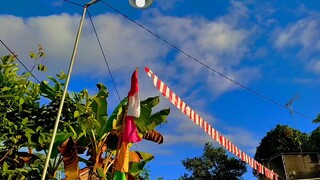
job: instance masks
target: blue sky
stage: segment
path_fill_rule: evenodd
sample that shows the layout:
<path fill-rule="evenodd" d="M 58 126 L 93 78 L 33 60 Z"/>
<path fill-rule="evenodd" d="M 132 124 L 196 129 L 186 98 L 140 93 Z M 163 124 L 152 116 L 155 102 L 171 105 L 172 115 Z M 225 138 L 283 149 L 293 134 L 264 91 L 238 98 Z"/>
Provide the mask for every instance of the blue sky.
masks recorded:
<path fill-rule="evenodd" d="M 104 0 L 109 4 L 199 60 L 214 69 L 251 89 L 283 105 L 298 93 L 300 97 L 293 103 L 293 109 L 314 119 L 320 111 L 320 78 L 320 1 L 314 0 L 253 1 L 201 0 L 156 0 L 150 8 L 142 11 L 131 8 L 127 1 L 113 0 Z M 316 128 L 310 119 L 294 114 L 294 121 L 291 117 L 289 111 L 246 90 L 218 75 L 185 56 L 101 3 L 97 3 L 89 8 L 121 98 L 127 95 L 130 84 L 130 76 L 136 67 L 140 67 L 140 76 L 141 98 L 160 95 L 152 85 L 152 81 L 143 72 L 144 66 L 148 66 L 191 107 L 195 110 L 216 129 L 229 138 L 233 143 L 252 156 L 262 137 L 277 124 L 286 124 L 307 133 Z M 79 24 L 82 8 L 60 0 L 32 0 L 26 1 L 11 0 L 2 3 L 0 7 L 0 37 L 20 58 L 31 69 L 32 62 L 28 57 L 29 51 L 36 51 L 39 43 L 43 45 L 47 55 L 43 62 L 50 70 L 46 73 L 36 73 L 37 77 L 41 80 L 62 70 L 67 71 L 74 41 Z M 162 176 L 166 179 L 175 179 L 186 172 L 180 161 L 201 155 L 205 141 L 214 142 L 206 134 L 166 100 L 162 98 L 159 108 L 172 107 L 168 123 L 157 129 L 164 134 L 165 141 L 162 145 L 146 142 L 138 143 L 136 148 L 141 151 L 152 152 L 156 158 L 149 164 L 152 179 Z M 92 94 L 96 92 L 95 83 L 104 82 L 110 91 L 109 104 L 111 113 L 115 105 L 119 102 L 91 25 L 89 19 L 86 19 L 70 84 L 70 91 L 79 91 L 87 88 Z M 244 179 L 253 179 L 250 167 Z M 7 50 L 1 44 L 0 55 L 7 54 Z M 84 4 L 88 1 L 78 0 L 78 4 Z"/>

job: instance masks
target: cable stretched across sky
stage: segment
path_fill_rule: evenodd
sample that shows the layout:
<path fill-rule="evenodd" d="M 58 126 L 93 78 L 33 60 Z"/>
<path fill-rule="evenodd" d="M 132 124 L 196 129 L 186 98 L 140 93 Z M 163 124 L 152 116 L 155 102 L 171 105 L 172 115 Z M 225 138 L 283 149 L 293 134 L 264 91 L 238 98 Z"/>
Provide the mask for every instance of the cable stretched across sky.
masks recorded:
<path fill-rule="evenodd" d="M 182 54 L 186 56 L 191 60 L 197 63 L 211 71 L 224 78 L 242 88 L 250 92 L 251 93 L 256 95 L 278 106 L 285 109 L 289 108 L 283 104 L 276 101 L 250 88 L 235 80 L 220 72 L 214 68 L 206 64 L 202 61 L 194 57 L 187 52 L 181 49 L 172 43 L 168 41 L 159 35 L 152 31 L 128 16 L 107 3 L 103 0 L 99 0 L 101 2 L 111 9 L 117 13 L 121 15 L 130 21 L 146 31 L 154 36 L 163 42 L 175 49 Z M 309 116 L 295 110 L 293 110 L 293 112 L 308 119 L 314 119 Z M 82 5 L 73 2 L 68 0 L 63 0 L 70 3 L 71 3 L 75 5 L 82 6 Z M 21 61 L 17 58 L 18 61 L 30 72 Z M 35 76 L 31 73 L 32 76 L 39 82 L 40 82 Z M 1 41 L 1 42 L 8 50 L 8 47 Z"/>
<path fill-rule="evenodd" d="M 185 51 L 181 49 L 172 43 L 162 37 L 144 26 L 128 16 L 112 6 L 103 0 L 99 0 L 101 2 L 114 11 L 133 23 L 157 38 L 166 44 L 177 50 L 179 52 L 187 57 L 191 60 L 197 63 L 211 71 L 226 79 L 231 82 L 244 89 L 251 93 L 256 95 L 280 107 L 288 110 L 287 106 L 280 103 L 256 91 L 231 78 L 206 64 L 202 61 L 194 57 Z M 313 120 L 315 118 L 312 118 L 306 115 L 295 110 L 293 110 L 293 112 L 303 117 Z"/>
<path fill-rule="evenodd" d="M 108 70 L 109 74 L 115 89 L 117 95 L 119 100 L 120 103 L 121 101 L 121 99 L 117 88 L 112 74 L 111 69 L 108 62 L 105 54 L 101 44 L 100 39 L 98 35 L 94 24 L 91 16 L 90 11 L 87 11 L 90 13 L 88 13 L 90 21 L 94 31 L 96 37 L 100 48 L 102 54 Z"/>

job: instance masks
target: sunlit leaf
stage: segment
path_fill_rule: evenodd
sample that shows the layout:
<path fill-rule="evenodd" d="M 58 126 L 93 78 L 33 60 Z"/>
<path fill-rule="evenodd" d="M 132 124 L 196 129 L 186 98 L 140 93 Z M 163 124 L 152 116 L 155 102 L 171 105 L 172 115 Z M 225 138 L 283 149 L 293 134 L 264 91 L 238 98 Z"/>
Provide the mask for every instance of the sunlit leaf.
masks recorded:
<path fill-rule="evenodd" d="M 55 140 L 52 151 L 51 156 L 51 158 L 55 157 L 59 152 L 59 151 L 58 147 L 70 137 L 74 134 L 70 133 L 61 132 L 57 134 Z"/>
<path fill-rule="evenodd" d="M 47 67 L 46 66 L 42 64 L 38 64 L 38 70 L 41 71 L 46 72 L 47 71 Z"/>
<path fill-rule="evenodd" d="M 153 159 L 154 159 L 154 156 L 151 154 L 143 152 L 136 152 L 140 154 L 139 155 L 141 159 L 141 161 L 139 162 L 134 162 L 130 163 L 130 168 L 128 173 L 134 177 L 137 177 L 141 172 L 146 164 L 147 163 Z"/>
<path fill-rule="evenodd" d="M 107 179 L 105 174 L 104 174 L 102 169 L 101 168 L 97 168 L 98 176 L 99 174 L 100 179 L 106 180 Z"/>
<path fill-rule="evenodd" d="M 6 86 L 2 88 L 1 89 L 2 92 L 6 91 L 11 90 L 11 88 Z"/>
<path fill-rule="evenodd" d="M 170 111 L 169 107 L 168 109 L 164 109 L 154 114 L 148 116 L 147 114 L 141 113 L 140 118 L 136 119 L 135 122 L 138 129 L 140 133 L 144 134 L 151 130 L 152 130 L 157 126 L 167 121 L 166 120 L 166 119 L 170 112 Z M 141 110 L 143 113 L 144 109 L 144 108 L 142 108 Z"/>
<path fill-rule="evenodd" d="M 8 165 L 5 161 L 3 164 L 3 171 L 7 171 L 9 166 Z"/>
<path fill-rule="evenodd" d="M 122 124 L 123 112 L 123 107 L 127 102 L 127 98 L 124 98 L 118 105 L 115 109 L 111 115 L 108 119 L 106 124 L 105 125 L 102 130 L 102 133 L 110 132 L 113 128 L 117 128 L 115 126 L 119 120 L 120 121 L 122 122 L 119 124 Z"/>
<path fill-rule="evenodd" d="M 20 97 L 19 101 L 19 105 L 21 105 L 25 102 L 24 98 Z"/>
<path fill-rule="evenodd" d="M 29 121 L 28 117 L 27 117 L 23 119 L 21 123 L 22 125 L 26 125 Z"/>
<path fill-rule="evenodd" d="M 107 132 L 104 132 L 104 127 L 107 122 L 108 117 L 107 110 L 108 104 L 106 99 L 109 95 L 109 93 L 107 89 L 104 85 L 100 83 L 101 84 L 97 84 L 99 91 L 94 97 L 93 99 L 94 101 L 92 102 L 90 107 L 92 108 L 93 112 L 97 113 L 96 114 L 96 119 L 99 124 L 99 128 L 96 129 L 98 136 L 98 137 L 103 136 L 101 135 Z"/>
<path fill-rule="evenodd" d="M 41 94 L 45 97 L 49 98 L 49 99 L 53 100 L 55 96 L 55 90 L 50 86 L 49 85 L 47 81 L 42 81 L 40 84 L 40 88 Z"/>
<path fill-rule="evenodd" d="M 74 110 L 74 118 L 76 118 L 80 116 L 80 112 L 76 110 L 75 112 Z"/>
<path fill-rule="evenodd" d="M 29 52 L 29 55 L 31 59 L 36 59 L 37 55 L 33 52 Z"/>

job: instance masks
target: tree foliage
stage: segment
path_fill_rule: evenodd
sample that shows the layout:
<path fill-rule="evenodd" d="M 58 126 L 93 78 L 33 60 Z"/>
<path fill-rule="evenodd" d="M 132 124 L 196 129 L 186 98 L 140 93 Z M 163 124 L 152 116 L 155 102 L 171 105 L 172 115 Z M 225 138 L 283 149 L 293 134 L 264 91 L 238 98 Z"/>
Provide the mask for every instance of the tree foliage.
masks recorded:
<path fill-rule="evenodd" d="M 270 130 L 267 134 L 261 141 L 256 151 L 255 158 L 258 162 L 262 163 L 262 160 L 267 160 L 278 154 L 282 153 L 291 152 L 300 152 L 300 144 L 303 151 L 314 151 L 316 150 L 315 145 L 310 139 L 310 135 L 306 133 L 303 133 L 296 129 L 294 129 L 286 125 L 277 125 L 275 128 Z"/>
<path fill-rule="evenodd" d="M 3 179 L 40 179 L 48 149 L 52 136 L 52 131 L 56 117 L 65 83 L 66 75 L 63 71 L 55 77 L 48 77 L 49 81 L 43 81 L 39 84 L 28 80 L 32 73 L 25 73 L 19 74 L 19 69 L 14 56 L 9 55 L 1 57 L 0 68 L 0 176 Z M 127 104 L 127 100 L 125 97 L 109 117 L 107 112 L 108 106 L 107 99 L 109 95 L 107 88 L 102 84 L 97 84 L 98 91 L 95 95 L 90 96 L 87 90 L 76 92 L 67 93 L 61 115 L 60 122 L 51 157 L 47 174 L 47 179 L 55 179 L 57 170 L 61 167 L 62 162 L 64 162 L 64 170 L 66 175 L 70 178 L 77 178 L 79 171 L 79 162 L 81 161 L 87 164 L 90 171 L 90 176 L 104 179 L 111 175 L 111 170 L 113 165 L 117 142 L 122 132 L 122 122 Z M 153 114 L 152 109 L 159 104 L 159 97 L 152 97 L 145 100 L 141 101 L 141 117 L 135 120 L 140 136 L 158 143 L 162 143 L 163 139 L 162 135 L 155 130 L 157 126 L 165 122 L 167 117 L 170 113 L 170 109 L 163 109 Z M 146 163 L 153 159 L 153 155 L 145 152 L 131 151 L 130 156 L 131 160 L 129 174 L 134 177 L 138 177 Z M 38 53 L 30 52 L 30 57 L 35 61 L 31 71 L 36 68 L 40 71 L 45 71 L 48 69 L 43 65 L 37 62 L 45 56 L 40 45 Z M 79 155 L 85 152 L 87 152 L 87 159 L 81 158 Z M 47 103 L 40 103 L 40 99 L 47 98 Z"/>
<path fill-rule="evenodd" d="M 40 116 L 41 116 L 40 97 L 40 90 L 39 85 L 29 80 L 31 74 L 29 73 L 18 74 L 19 69 L 17 63 L 15 63 L 15 57 L 11 55 L 2 56 L 0 63 L 0 144 L 0 177 L 7 179 L 22 179 L 27 178 L 34 179 L 39 178 L 39 172 L 41 171 L 42 157 L 42 154 L 32 153 L 32 151 L 38 144 L 39 150 L 44 150 L 38 142 L 42 140 L 42 137 L 46 138 L 46 135 L 40 133 L 43 129 Z M 35 61 L 34 67 L 35 65 L 36 67 L 38 58 L 44 57 L 41 46 L 38 54 L 30 53 Z M 35 139 L 34 134 L 39 134 L 38 138 Z M 24 148 L 24 152 L 20 150 Z"/>
<path fill-rule="evenodd" d="M 320 140 L 320 127 L 319 125 L 316 129 L 311 132 L 311 136 L 310 138 L 312 142 L 315 146 L 318 152 L 320 152 L 320 142 L 319 144 Z M 319 114 L 316 119 L 313 120 L 313 123 L 319 124 L 320 122 L 320 114 Z"/>
<path fill-rule="evenodd" d="M 316 151 L 319 152 L 320 152 L 320 142 L 319 144 L 320 140 L 320 126 L 316 128 L 316 129 L 312 131 L 310 138 L 311 142 L 314 146 Z"/>
<path fill-rule="evenodd" d="M 219 180 L 222 179 L 241 179 L 241 176 L 247 171 L 245 163 L 242 161 L 232 157 L 231 158 L 226 155 L 226 151 L 222 148 L 214 148 L 212 144 L 207 142 L 205 145 L 203 155 L 200 157 L 190 158 L 192 159 L 188 158 L 182 161 L 183 166 L 189 171 L 191 172 L 191 177 L 186 174 L 180 178 L 184 180 L 205 179 Z"/>
<path fill-rule="evenodd" d="M 320 123 L 320 114 L 319 114 L 316 119 L 313 120 L 313 123 Z"/>

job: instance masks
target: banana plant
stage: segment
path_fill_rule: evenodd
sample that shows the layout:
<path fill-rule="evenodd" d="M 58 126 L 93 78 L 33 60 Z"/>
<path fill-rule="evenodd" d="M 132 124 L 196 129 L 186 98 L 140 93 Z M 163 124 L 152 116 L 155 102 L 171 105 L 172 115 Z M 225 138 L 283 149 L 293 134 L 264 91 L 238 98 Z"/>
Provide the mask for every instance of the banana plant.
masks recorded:
<path fill-rule="evenodd" d="M 140 111 L 140 117 L 135 119 L 135 123 L 137 127 L 140 136 L 147 140 L 149 140 L 161 144 L 163 141 L 163 136 L 158 132 L 155 129 L 157 126 L 163 123 L 166 123 L 166 119 L 170 112 L 170 109 L 168 108 L 161 110 L 155 113 L 152 113 L 152 109 L 159 104 L 160 99 L 157 95 L 157 97 L 151 97 L 144 100 L 140 102 L 141 107 Z M 107 145 L 110 149 L 115 150 L 115 145 L 118 139 L 121 134 L 122 126 L 124 118 L 123 118 L 127 102 L 126 97 L 116 108 L 109 118 L 104 129 L 105 132 L 111 132 L 115 135 L 110 137 L 107 142 Z M 139 175 L 146 163 L 153 159 L 153 155 L 145 152 L 130 152 L 129 158 L 130 160 L 130 167 L 128 175 L 135 177 Z M 137 153 L 141 155 L 139 160 L 136 160 L 139 158 L 135 158 Z"/>
<path fill-rule="evenodd" d="M 65 165 L 65 174 L 69 178 L 78 176 L 79 172 L 78 164 L 81 160 L 86 163 L 90 170 L 90 176 L 93 177 L 105 178 L 111 174 L 111 170 L 113 166 L 116 146 L 122 127 L 122 122 L 128 98 L 124 98 L 115 109 L 109 118 L 107 112 L 108 107 L 107 98 L 109 95 L 107 88 L 102 84 L 97 84 L 98 93 L 91 97 L 85 89 L 79 93 L 67 94 L 65 108 L 62 114 L 61 127 L 55 141 L 51 158 L 55 159 L 61 156 L 57 162 L 63 161 Z M 141 101 L 141 116 L 135 120 L 140 136 L 147 140 L 150 140 L 159 143 L 163 143 L 163 136 L 155 130 L 156 126 L 166 122 L 166 119 L 170 112 L 170 109 L 164 109 L 152 114 L 152 108 L 159 104 L 159 97 L 151 97 Z M 54 86 L 47 82 L 41 82 L 40 89 L 43 96 L 48 98 L 53 102 L 60 98 L 61 91 L 64 84 L 59 82 L 65 78 L 65 74 L 61 73 L 57 76 L 59 80 L 49 77 Z M 129 175 L 134 176 L 138 176 L 146 163 L 154 158 L 151 154 L 143 152 L 138 152 L 132 151 L 130 154 L 130 168 Z M 88 159 L 78 157 L 79 154 L 83 154 L 87 150 Z M 55 164 L 56 168 L 59 164 Z M 103 153 L 106 156 L 102 157 Z"/>

